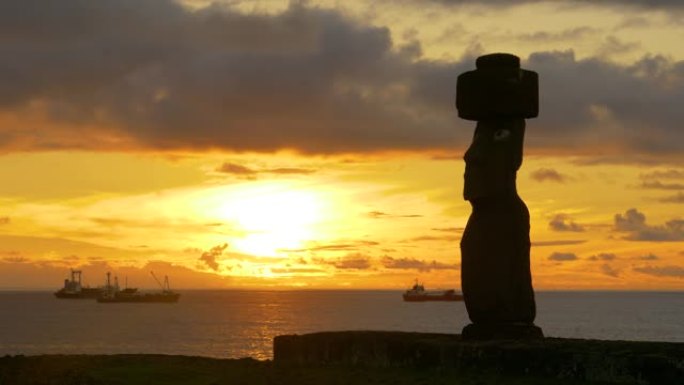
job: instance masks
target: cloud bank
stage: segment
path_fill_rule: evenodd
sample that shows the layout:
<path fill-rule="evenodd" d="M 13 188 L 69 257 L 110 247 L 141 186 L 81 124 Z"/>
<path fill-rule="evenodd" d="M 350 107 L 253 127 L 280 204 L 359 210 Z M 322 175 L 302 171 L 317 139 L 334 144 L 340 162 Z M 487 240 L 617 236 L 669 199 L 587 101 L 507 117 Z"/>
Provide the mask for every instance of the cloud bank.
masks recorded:
<path fill-rule="evenodd" d="M 572 221 L 568 215 L 562 213 L 558 213 L 552 218 L 549 223 L 549 228 L 554 231 L 565 232 L 581 232 L 585 231 L 585 227 Z"/>
<path fill-rule="evenodd" d="M 637 272 L 658 277 L 665 277 L 684 278 L 684 267 L 674 265 L 660 266 L 652 266 L 648 265 L 646 266 L 634 267 L 633 270 Z"/>
<path fill-rule="evenodd" d="M 220 269 L 220 265 L 218 259 L 223 253 L 228 246 L 226 243 L 222 245 L 218 245 L 205 252 L 203 252 L 199 258 L 199 261 L 204 263 L 206 266 L 215 271 L 217 271 Z"/>
<path fill-rule="evenodd" d="M 421 260 L 413 258 L 397 258 L 386 256 L 381 259 L 382 266 L 388 269 L 411 270 L 415 270 L 421 272 L 429 272 L 433 270 L 454 270 L 459 268 L 459 265 L 453 264 L 448 264 L 435 261 Z"/>
<path fill-rule="evenodd" d="M 621 232 L 626 233 L 625 239 L 637 241 L 671 242 L 684 240 L 684 220 L 678 219 L 674 219 L 667 222 L 663 225 L 657 225 L 653 226 L 646 223 L 646 216 L 634 208 L 628 209 L 624 214 L 616 214 L 614 218 L 614 230 Z"/>
<path fill-rule="evenodd" d="M 567 177 L 561 174 L 554 169 L 550 168 L 541 168 L 532 172 L 530 175 L 533 179 L 539 182 L 550 181 L 554 182 L 563 183 L 566 181 Z"/>
<path fill-rule="evenodd" d="M 577 255 L 573 253 L 555 252 L 553 252 L 550 256 L 549 254 L 548 260 L 555 261 L 559 262 L 574 261 L 578 259 Z"/>
<path fill-rule="evenodd" d="M 469 144 L 473 124 L 457 119 L 453 105 L 456 75 L 474 68 L 474 57 L 464 57 L 457 61 L 424 59 L 419 44 L 396 46 L 388 28 L 369 25 L 333 10 L 294 3 L 278 14 L 244 13 L 233 8 L 217 5 L 193 11 L 167 0 L 99 2 L 84 0 L 49 2 L 30 0 L 10 0 L 0 3 L 0 54 L 4 59 L 0 67 L 0 150 L 90 149 L 126 150 L 130 149 L 199 151 L 211 149 L 270 152 L 289 148 L 306 153 L 449 150 Z M 577 60 L 572 51 L 532 53 L 523 65 L 540 73 L 541 117 L 528 125 L 528 151 L 597 155 L 620 154 L 681 158 L 684 151 L 684 131 L 679 127 L 684 118 L 684 63 L 653 55 L 627 66 L 592 58 Z M 675 2 L 656 2 L 662 6 L 676 6 Z"/>
<path fill-rule="evenodd" d="M 558 0 L 554 2 L 563 5 L 582 5 L 584 4 L 596 6 L 604 6 L 623 7 L 627 6 L 632 7 L 652 9 L 678 9 L 684 6 L 680 1 L 676 0 L 605 0 L 598 2 L 591 0 Z M 548 0 L 490 0 L 486 1 L 480 0 L 432 0 L 446 5 L 457 5 L 474 4 L 486 6 L 513 6 L 538 3 L 548 3 Z"/>

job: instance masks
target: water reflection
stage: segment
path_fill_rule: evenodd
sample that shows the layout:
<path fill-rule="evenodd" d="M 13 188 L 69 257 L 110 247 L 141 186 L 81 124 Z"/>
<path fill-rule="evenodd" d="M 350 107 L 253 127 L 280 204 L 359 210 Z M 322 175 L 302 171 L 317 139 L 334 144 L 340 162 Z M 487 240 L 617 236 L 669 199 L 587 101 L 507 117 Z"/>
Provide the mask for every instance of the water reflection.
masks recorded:
<path fill-rule="evenodd" d="M 76 301 L 56 300 L 48 293 L 0 293 L 0 354 L 22 354 L 77 353 L 92 354 L 151 353 L 197 355 L 227 358 L 251 357 L 266 359 L 272 357 L 272 340 L 276 335 L 305 333 L 328 330 L 394 330 L 445 333 L 457 333 L 469 321 L 462 302 L 404 303 L 397 291 L 186 291 L 178 304 L 98 304 L 93 301 Z M 549 336 L 591 338 L 684 341 L 684 293 L 538 293 L 539 324 Z"/>

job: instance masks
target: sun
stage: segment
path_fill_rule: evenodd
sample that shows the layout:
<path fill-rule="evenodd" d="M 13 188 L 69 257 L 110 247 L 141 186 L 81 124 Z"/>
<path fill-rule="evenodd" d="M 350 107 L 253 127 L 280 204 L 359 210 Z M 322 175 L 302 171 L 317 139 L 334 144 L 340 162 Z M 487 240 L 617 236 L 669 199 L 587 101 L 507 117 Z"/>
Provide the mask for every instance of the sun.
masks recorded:
<path fill-rule="evenodd" d="M 224 197 L 224 201 L 218 205 L 214 214 L 222 220 L 232 223 L 244 235 L 231 241 L 231 248 L 235 251 L 253 255 L 275 257 L 285 250 L 303 247 L 305 241 L 317 238 L 316 226 L 324 217 L 325 204 L 319 193 L 289 185 L 274 183 L 267 183 L 259 185 L 248 186 Z"/>

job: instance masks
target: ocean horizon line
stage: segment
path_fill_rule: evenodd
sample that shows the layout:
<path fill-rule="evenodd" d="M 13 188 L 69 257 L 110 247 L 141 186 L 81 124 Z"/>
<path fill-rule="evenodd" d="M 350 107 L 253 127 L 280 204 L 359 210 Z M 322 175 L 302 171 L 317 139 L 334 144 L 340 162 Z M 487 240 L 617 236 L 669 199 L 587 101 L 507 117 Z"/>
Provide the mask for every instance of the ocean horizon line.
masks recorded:
<path fill-rule="evenodd" d="M 265 288 L 256 287 L 252 288 L 235 287 L 237 288 L 174 288 L 174 291 L 193 292 L 223 292 L 227 291 L 234 292 L 238 291 L 245 292 L 361 292 L 403 292 L 407 288 L 294 288 L 290 287 L 278 288 L 269 287 Z M 535 294 L 546 293 L 651 293 L 679 293 L 684 294 L 684 290 L 670 289 L 579 289 L 565 288 L 563 289 L 547 289 L 535 290 Z M 16 288 L 12 287 L 4 288 L 0 287 L 0 293 L 18 293 L 22 292 L 39 293 L 52 293 L 59 289 L 53 288 Z M 158 291 L 159 287 L 148 286 L 137 288 L 144 291 Z M 435 287 L 434 290 L 442 290 L 448 288 L 439 287 Z"/>

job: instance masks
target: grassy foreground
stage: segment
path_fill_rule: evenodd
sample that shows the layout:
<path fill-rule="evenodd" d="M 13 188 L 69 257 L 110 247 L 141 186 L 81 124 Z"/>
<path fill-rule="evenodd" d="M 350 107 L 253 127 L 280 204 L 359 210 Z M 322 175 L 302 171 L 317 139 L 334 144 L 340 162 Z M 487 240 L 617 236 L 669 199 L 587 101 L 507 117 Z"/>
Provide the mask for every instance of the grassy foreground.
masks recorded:
<path fill-rule="evenodd" d="M 460 373 L 436 369 L 372 368 L 321 366 L 300 366 L 276 364 L 271 361 L 260 361 L 252 359 L 217 359 L 183 356 L 147 355 L 106 355 L 98 356 L 76 355 L 47 355 L 43 356 L 10 356 L 0 357 L 0 385 L 149 385 L 162 384 L 166 385 L 279 384 L 305 385 L 310 384 L 387 384 L 395 385 L 414 384 L 484 385 L 489 384 L 534 385 L 562 385 L 589 384 L 585 382 L 568 381 L 545 378 L 501 377 L 496 375 Z"/>

